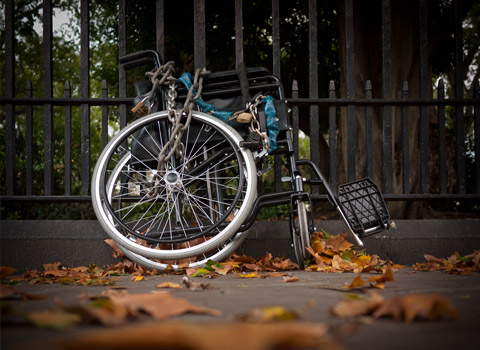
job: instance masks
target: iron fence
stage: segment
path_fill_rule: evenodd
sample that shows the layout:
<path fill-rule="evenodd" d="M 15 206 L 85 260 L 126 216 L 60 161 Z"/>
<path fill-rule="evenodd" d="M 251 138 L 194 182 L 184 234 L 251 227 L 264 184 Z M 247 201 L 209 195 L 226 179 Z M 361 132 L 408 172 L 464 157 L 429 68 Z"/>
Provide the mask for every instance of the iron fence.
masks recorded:
<path fill-rule="evenodd" d="M 306 0 L 308 4 L 309 38 L 305 51 L 309 56 L 309 86 L 308 97 L 300 98 L 296 80 L 287 101 L 290 107 L 296 154 L 299 147 L 298 135 L 300 118 L 309 118 L 311 158 L 317 165 L 321 162 L 319 150 L 319 118 L 328 118 L 328 177 L 334 185 L 338 179 L 338 120 L 341 109 L 347 121 L 346 136 L 346 180 L 354 180 L 357 175 L 355 160 L 355 116 L 360 110 L 365 112 L 366 175 L 374 178 L 373 156 L 374 152 L 372 118 L 375 109 L 380 107 L 383 121 L 382 129 L 383 141 L 383 191 L 387 200 L 403 201 L 433 199 L 463 200 L 480 198 L 480 91 L 477 79 L 473 96 L 464 98 L 463 89 L 461 1 L 455 1 L 455 50 L 457 59 L 455 73 L 455 97 L 446 99 L 443 81 L 439 82 L 436 99 L 429 97 L 430 92 L 428 69 L 428 13 L 426 0 L 419 0 L 417 24 L 420 28 L 418 41 L 420 81 L 420 96 L 409 96 L 408 84 L 404 83 L 401 98 L 392 97 L 391 56 L 391 1 L 382 0 L 382 85 L 381 98 L 373 98 L 371 82 L 366 81 L 364 97 L 357 97 L 355 92 L 354 15 L 354 0 L 344 0 L 345 28 L 345 91 L 342 96 L 331 81 L 328 97 L 318 96 L 318 18 L 316 0 Z M 15 95 L 15 53 L 14 0 L 5 0 L 5 95 L 0 100 L 5 112 L 4 126 L 5 144 L 1 146 L 6 158 L 6 174 L 0 200 L 5 201 L 90 201 L 90 179 L 93 165 L 90 144 L 90 110 L 92 106 L 102 106 L 102 145 L 108 141 L 108 109 L 112 106 L 119 107 L 119 127 L 126 126 L 128 111 L 132 99 L 127 96 L 127 73 L 123 68 L 119 72 L 119 97 L 108 96 L 106 82 L 102 84 L 102 98 L 90 97 L 90 77 L 89 0 L 80 0 L 81 25 L 80 46 L 80 97 L 71 97 L 71 84 L 66 82 L 64 97 L 53 97 L 52 26 L 53 9 L 51 0 L 43 0 L 43 97 L 33 97 L 31 84 L 26 86 L 25 97 Z M 64 171 L 64 190 L 61 194 L 54 191 L 55 166 L 54 161 L 55 146 L 53 128 L 53 106 L 63 106 L 65 126 Z M 33 188 L 32 119 L 41 117 L 33 112 L 35 106 L 43 106 L 43 191 L 34 194 Z M 78 107 L 81 115 L 81 194 L 72 195 L 71 130 L 72 107 Z M 194 67 L 205 67 L 208 52 L 206 45 L 205 0 L 194 0 Z M 455 173 L 457 185 L 453 191 L 447 188 L 445 107 L 453 107 L 455 111 Z M 414 165 L 409 158 L 409 114 L 414 110 L 419 111 L 419 160 L 420 186 L 416 189 L 410 182 L 410 174 Z M 16 110 L 25 107 L 26 123 L 25 164 L 25 188 L 17 188 L 18 174 L 16 155 Z M 399 192 L 393 189 L 394 164 L 392 135 L 393 109 L 401 110 L 401 142 L 402 188 Z M 464 109 L 467 105 L 473 108 L 474 127 L 473 166 L 474 190 L 467 190 L 465 122 Z M 272 74 L 281 76 L 280 0 L 272 0 Z M 429 111 L 433 106 L 437 112 L 438 157 L 439 191 L 431 191 L 431 161 Z M 237 64 L 243 61 L 243 0 L 235 0 L 235 55 Z M 165 14 L 164 0 L 156 0 L 156 50 L 165 57 Z M 119 0 L 118 20 L 119 56 L 127 53 L 126 16 L 127 0 Z M 281 158 L 276 158 L 275 163 L 276 190 L 281 186 Z M 300 113 L 304 105 L 308 107 L 308 117 Z M 327 117 L 320 113 L 320 108 L 329 110 Z M 318 193 L 317 198 L 325 198 Z"/>

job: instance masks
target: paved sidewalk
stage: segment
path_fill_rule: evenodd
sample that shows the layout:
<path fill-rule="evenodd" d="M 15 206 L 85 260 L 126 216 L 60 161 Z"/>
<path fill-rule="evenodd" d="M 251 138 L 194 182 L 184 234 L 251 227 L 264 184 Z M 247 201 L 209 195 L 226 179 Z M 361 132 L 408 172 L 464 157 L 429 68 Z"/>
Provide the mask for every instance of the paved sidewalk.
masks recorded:
<path fill-rule="evenodd" d="M 177 322 L 200 322 L 208 329 L 209 322 L 226 324 L 240 314 L 255 308 L 274 305 L 286 307 L 299 313 L 300 318 L 292 323 L 304 322 L 323 323 L 329 327 L 328 333 L 345 349 L 478 349 L 480 342 L 480 275 L 451 275 L 441 272 L 415 272 L 409 267 L 394 273 L 395 282 L 387 282 L 385 290 L 379 291 L 385 299 L 419 293 L 425 294 L 436 293 L 447 297 L 458 311 L 460 317 L 456 320 L 415 321 L 409 324 L 390 318 L 374 319 L 370 317 L 362 317 L 354 319 L 340 319 L 331 315 L 330 309 L 345 298 L 347 292 L 342 291 L 343 287 L 354 279 L 354 273 L 333 274 L 297 271 L 288 272 L 300 279 L 296 282 L 284 283 L 282 277 L 253 278 L 247 279 L 231 274 L 213 279 L 193 278 L 196 282 L 210 283 L 214 289 L 192 291 L 185 288 L 167 290 L 173 297 L 186 299 L 192 304 L 222 311 L 221 316 L 187 314 L 171 319 Z M 46 296 L 43 300 L 23 300 L 17 299 L 3 300 L 13 308 L 27 312 L 51 309 L 59 309 L 58 302 L 68 305 L 80 304 L 79 295 L 98 295 L 109 287 L 97 286 L 78 286 L 55 284 L 32 285 L 22 283 L 14 287 L 18 292 Z M 70 330 L 60 332 L 56 331 L 37 329 L 25 324 L 9 324 L 1 326 L 1 350 L 26 349 L 34 343 L 37 348 L 62 349 L 54 346 L 59 339 L 67 339 L 93 330 L 112 329 L 101 325 L 80 325 Z M 122 276 L 116 285 L 126 287 L 129 294 L 158 292 L 157 284 L 168 281 L 182 284 L 182 276 L 176 275 L 146 276 L 142 282 L 132 282 L 129 276 Z M 363 274 L 367 280 L 370 274 Z M 370 295 L 371 288 L 365 294 Z"/>

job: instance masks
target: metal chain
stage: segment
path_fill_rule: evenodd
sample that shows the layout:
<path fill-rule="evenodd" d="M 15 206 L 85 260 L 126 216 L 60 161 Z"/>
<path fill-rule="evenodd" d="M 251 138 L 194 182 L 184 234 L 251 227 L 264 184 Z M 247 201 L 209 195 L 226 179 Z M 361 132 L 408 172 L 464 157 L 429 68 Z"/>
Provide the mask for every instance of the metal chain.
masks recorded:
<path fill-rule="evenodd" d="M 184 131 L 189 127 L 191 121 L 196 100 L 200 97 L 203 87 L 203 80 L 206 75 L 211 74 L 204 68 L 202 69 L 197 69 L 195 75 L 193 83 L 189 90 L 182 112 L 175 110 L 176 85 L 175 81 L 170 80 L 169 85 L 169 105 L 168 116 L 171 123 L 172 123 L 170 139 L 163 147 L 158 156 L 157 173 L 161 173 L 165 163 L 169 161 L 174 154 L 179 158 L 181 163 L 183 160 L 184 145 L 181 141 Z M 182 116 L 186 115 L 186 119 L 185 124 L 181 124 Z M 171 147 L 171 148 L 167 155 L 167 149 Z"/>
<path fill-rule="evenodd" d="M 266 149 L 268 150 L 270 145 L 270 141 L 267 135 L 266 134 L 261 132 L 261 127 L 257 117 L 258 113 L 258 107 L 266 96 L 261 94 L 259 94 L 254 98 L 253 102 L 247 103 L 247 107 L 252 115 L 252 118 L 250 126 L 253 132 L 255 132 L 263 139 L 263 143 Z"/>
<path fill-rule="evenodd" d="M 200 97 L 203 89 L 203 80 L 206 75 L 211 73 L 204 68 L 196 70 L 193 83 L 188 92 L 186 100 L 184 104 L 183 110 L 176 110 L 176 101 L 177 94 L 176 89 L 178 80 L 172 75 L 175 71 L 174 62 L 171 61 L 160 67 L 154 72 L 147 72 L 145 76 L 149 77 L 152 84 L 152 89 L 148 97 L 150 103 L 148 112 L 150 112 L 153 101 L 156 88 L 160 85 L 168 85 L 169 89 L 168 94 L 168 119 L 171 124 L 170 138 L 164 145 L 158 154 L 156 174 L 153 177 L 151 185 L 160 180 L 163 176 L 165 164 L 175 155 L 181 164 L 183 161 L 185 147 L 181 140 L 184 132 L 189 126 L 191 122 L 195 105 L 195 101 Z M 151 192 L 147 196 L 155 196 L 159 193 L 156 185 Z M 183 115 L 186 115 L 186 120 L 184 124 L 181 123 Z"/>

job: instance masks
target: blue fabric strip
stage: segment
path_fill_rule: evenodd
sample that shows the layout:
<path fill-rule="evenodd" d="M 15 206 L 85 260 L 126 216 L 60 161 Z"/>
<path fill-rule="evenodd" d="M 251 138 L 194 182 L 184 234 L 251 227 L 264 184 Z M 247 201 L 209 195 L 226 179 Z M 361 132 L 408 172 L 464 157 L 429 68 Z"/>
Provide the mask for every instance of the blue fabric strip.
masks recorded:
<path fill-rule="evenodd" d="M 268 137 L 270 141 L 269 152 L 274 151 L 277 147 L 277 137 L 279 132 L 279 128 L 278 121 L 276 117 L 276 111 L 274 105 L 274 99 L 270 96 L 266 96 L 262 101 L 262 103 L 265 103 L 265 112 L 267 119 L 266 121 L 267 125 L 267 131 Z M 202 97 L 199 97 L 196 101 L 197 106 L 205 113 L 210 114 L 227 123 L 232 113 L 233 112 L 219 111 L 212 105 L 204 101 Z M 190 89 L 193 84 L 191 78 L 191 73 L 183 73 L 179 80 L 184 84 L 187 89 Z M 197 90 L 194 90 L 195 95 Z"/>

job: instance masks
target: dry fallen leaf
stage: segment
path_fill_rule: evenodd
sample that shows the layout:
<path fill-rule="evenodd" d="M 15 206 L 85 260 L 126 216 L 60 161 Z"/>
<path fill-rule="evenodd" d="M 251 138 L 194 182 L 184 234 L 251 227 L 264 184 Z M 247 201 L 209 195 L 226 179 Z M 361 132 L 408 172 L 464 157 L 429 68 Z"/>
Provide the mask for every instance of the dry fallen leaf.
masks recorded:
<path fill-rule="evenodd" d="M 364 285 L 365 283 L 365 282 L 361 277 L 361 273 L 359 273 L 354 279 L 351 283 L 345 286 L 346 288 L 351 289 L 358 288 Z"/>
<path fill-rule="evenodd" d="M 64 330 L 70 328 L 81 321 L 81 317 L 76 314 L 62 311 L 52 310 L 53 311 L 48 311 L 32 312 L 26 315 L 27 319 L 37 328 L 44 328 L 58 330 Z"/>
<path fill-rule="evenodd" d="M 182 280 L 182 282 L 188 289 L 193 291 L 198 290 L 208 290 L 215 289 L 215 287 L 211 286 L 210 283 L 207 283 L 197 282 L 190 279 L 186 276 L 184 276 Z"/>
<path fill-rule="evenodd" d="M 374 276 L 370 277 L 369 282 L 375 282 L 375 285 L 371 284 L 372 286 L 376 288 L 383 289 L 385 288 L 385 283 L 388 281 L 395 281 L 392 270 L 389 264 L 388 266 L 383 269 L 383 273 L 382 276 Z"/>
<path fill-rule="evenodd" d="M 14 268 L 9 266 L 0 266 L 0 279 L 4 279 L 6 277 L 16 272 L 18 270 Z"/>
<path fill-rule="evenodd" d="M 283 282 L 287 283 L 292 282 L 296 282 L 300 279 L 296 276 L 284 276 L 283 278 Z"/>
<path fill-rule="evenodd" d="M 424 271 L 432 271 L 441 270 L 451 274 L 463 274 L 476 273 L 480 272 L 480 250 L 476 250 L 471 254 L 465 256 L 461 256 L 458 252 L 453 253 L 449 258 L 445 259 L 441 259 L 428 254 L 424 254 L 426 262 L 414 264 L 414 268 L 417 270 Z"/>
<path fill-rule="evenodd" d="M 183 288 L 178 283 L 170 282 L 162 282 L 164 283 L 157 284 L 156 287 L 159 288 L 167 288 L 178 289 Z"/>
<path fill-rule="evenodd" d="M 201 323 L 197 324 L 187 323 L 163 323 L 159 324 L 143 324 L 139 326 L 133 326 L 92 332 L 69 338 L 62 342 L 62 346 L 68 350 L 78 349 L 101 350 L 159 349 L 181 349 L 204 350 L 220 349 L 237 350 L 264 350 L 285 348 L 301 350 L 306 349 L 322 349 L 337 350 L 341 347 L 328 336 L 328 327 L 323 324 L 299 323 L 252 324 L 248 323 L 215 323 L 209 324 Z"/>
<path fill-rule="evenodd" d="M 190 313 L 203 314 L 213 316 L 220 316 L 221 312 L 218 310 L 211 309 L 190 304 L 186 299 L 176 298 L 166 292 L 133 294 L 120 293 L 110 290 L 108 294 L 109 297 L 114 304 L 124 305 L 132 316 L 139 317 L 143 311 L 157 320 L 163 320 L 186 313 Z"/>
<path fill-rule="evenodd" d="M 458 314 L 456 310 L 449 300 L 445 297 L 437 294 L 413 294 L 388 300 L 381 305 L 372 315 L 376 318 L 387 316 L 391 316 L 398 320 L 404 320 L 407 322 L 411 322 L 417 318 L 429 320 L 433 320 L 441 318 L 446 315 L 451 319 L 458 319 Z"/>
<path fill-rule="evenodd" d="M 456 319 L 458 315 L 457 311 L 447 298 L 443 296 L 435 294 L 413 294 L 386 300 L 383 299 L 378 292 L 374 291 L 370 298 L 365 298 L 341 301 L 331 309 L 333 315 L 344 318 L 371 315 L 376 318 L 390 316 L 398 320 L 404 320 L 407 322 L 411 322 L 416 319 L 436 320 L 445 316 L 451 319 Z"/>
<path fill-rule="evenodd" d="M 113 252 L 112 254 L 114 258 L 118 258 L 126 256 L 125 255 L 118 247 L 114 240 L 112 239 L 105 239 L 104 242 L 110 246 L 112 248 Z"/>
<path fill-rule="evenodd" d="M 133 276 L 132 275 L 131 280 L 135 282 L 139 282 L 143 280 L 144 280 L 145 276 L 140 275 L 138 276 Z"/>
<path fill-rule="evenodd" d="M 383 303 L 383 298 L 378 292 L 374 291 L 370 298 L 364 298 L 349 300 L 345 300 L 338 303 L 331 309 L 331 313 L 335 316 L 342 318 L 348 318 L 366 315 L 369 315 L 375 310 Z"/>
<path fill-rule="evenodd" d="M 285 321 L 289 321 L 298 319 L 298 314 L 294 311 L 293 311 L 281 306 L 268 306 L 266 307 L 256 308 L 236 316 L 235 318 L 237 321 L 248 322 L 266 322 Z"/>

